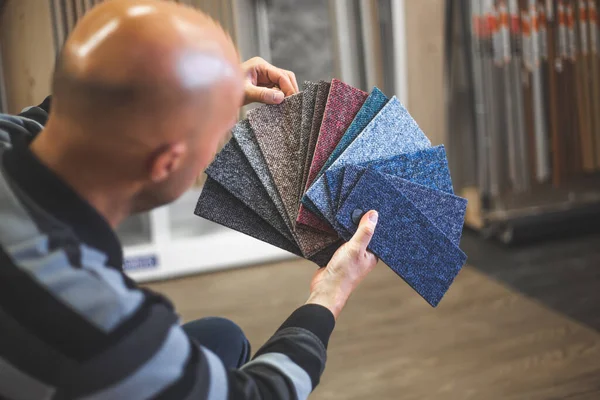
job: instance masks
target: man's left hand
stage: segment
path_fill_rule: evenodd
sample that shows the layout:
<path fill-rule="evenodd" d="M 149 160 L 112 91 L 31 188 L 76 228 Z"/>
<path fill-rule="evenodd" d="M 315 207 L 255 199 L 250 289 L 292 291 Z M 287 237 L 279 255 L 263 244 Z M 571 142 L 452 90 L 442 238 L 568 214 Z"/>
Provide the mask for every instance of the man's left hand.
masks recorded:
<path fill-rule="evenodd" d="M 293 72 L 278 68 L 272 65 L 260 57 L 255 57 L 245 62 L 240 66 L 246 75 L 244 105 L 254 102 L 258 102 L 266 104 L 278 104 L 282 102 L 285 97 L 298 93 L 299 90 L 295 75 Z"/>

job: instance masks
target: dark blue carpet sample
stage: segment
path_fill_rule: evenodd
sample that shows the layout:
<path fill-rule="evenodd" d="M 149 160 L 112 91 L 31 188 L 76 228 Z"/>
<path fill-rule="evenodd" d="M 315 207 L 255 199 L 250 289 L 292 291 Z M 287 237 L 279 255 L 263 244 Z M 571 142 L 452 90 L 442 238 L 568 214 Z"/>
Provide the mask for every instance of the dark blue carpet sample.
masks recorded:
<path fill-rule="evenodd" d="M 381 110 L 389 100 L 379 88 L 374 87 L 365 102 L 344 134 L 328 159 L 317 176 L 321 176 L 346 149 Z"/>
<path fill-rule="evenodd" d="M 242 151 L 234 136 L 223 148 L 212 163 L 205 171 L 208 176 L 217 182 L 230 193 L 240 200 L 290 241 L 295 241 L 283 218 L 279 213 L 271 198 Z"/>
<path fill-rule="evenodd" d="M 444 145 L 434 147 L 411 153 L 400 154 L 385 160 L 378 160 L 371 162 L 360 164 L 362 166 L 367 166 L 380 172 L 400 177 L 425 186 L 448 193 L 453 194 L 452 182 L 445 150 Z M 330 178 L 330 188 L 335 194 L 334 201 L 339 209 L 339 207 L 358 180 L 359 176 L 355 174 L 344 174 L 343 179 L 340 185 L 340 180 L 333 180 L 334 177 Z"/>
<path fill-rule="evenodd" d="M 367 211 L 373 209 L 380 213 L 379 221 L 369 248 L 375 254 L 400 276 L 432 306 L 436 307 L 466 261 L 466 255 L 409 200 L 383 174 L 368 169 L 363 175 L 337 213 L 337 220 L 351 235 L 357 230 L 351 216 L 355 210 Z M 346 239 L 350 238 L 347 233 L 343 233 Z"/>
<path fill-rule="evenodd" d="M 386 174 L 383 175 L 437 227 L 456 245 L 459 245 L 463 227 L 467 203 L 467 200 L 453 194 L 430 188 L 400 177 Z M 348 175 L 356 176 L 358 182 L 368 168 L 359 166 L 345 166 L 345 176 Z"/>

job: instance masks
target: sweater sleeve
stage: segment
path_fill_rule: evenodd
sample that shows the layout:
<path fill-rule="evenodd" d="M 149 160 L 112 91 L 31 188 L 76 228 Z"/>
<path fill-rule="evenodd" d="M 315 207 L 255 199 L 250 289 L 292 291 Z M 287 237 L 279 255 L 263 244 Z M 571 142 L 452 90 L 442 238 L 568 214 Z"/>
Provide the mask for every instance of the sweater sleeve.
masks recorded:
<path fill-rule="evenodd" d="M 325 367 L 327 345 L 335 324 L 334 316 L 327 308 L 317 305 L 304 305 L 298 309 L 287 319 L 270 339 L 258 351 L 251 362 L 245 365 L 241 369 L 229 372 L 230 381 L 229 386 L 230 399 L 306 399 L 318 384 Z"/>
<path fill-rule="evenodd" d="M 0 114 L 0 148 L 12 147 L 14 142 L 23 140 L 29 142 L 41 131 L 47 122 L 52 97 L 48 96 L 40 105 L 25 108 L 20 114 L 16 115 Z"/>

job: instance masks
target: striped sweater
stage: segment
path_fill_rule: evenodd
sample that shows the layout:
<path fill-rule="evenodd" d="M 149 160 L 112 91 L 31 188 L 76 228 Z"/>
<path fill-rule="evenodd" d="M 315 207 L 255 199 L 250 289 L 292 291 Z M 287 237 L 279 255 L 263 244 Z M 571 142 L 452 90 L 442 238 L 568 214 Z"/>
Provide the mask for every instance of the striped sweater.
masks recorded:
<path fill-rule="evenodd" d="M 113 230 L 97 212 L 29 151 L 28 144 L 42 128 L 47 118 L 50 103 L 48 99 L 39 106 L 27 109 L 18 116 L 0 115 L 0 399 L 285 399 L 306 399 L 317 384 L 325 366 L 327 342 L 334 326 L 334 318 L 330 311 L 318 305 L 305 305 L 295 311 L 246 365 L 237 370 L 227 370 L 216 355 L 188 337 L 180 327 L 178 316 L 167 299 L 146 289 L 140 288 L 124 274 L 122 248 Z"/>

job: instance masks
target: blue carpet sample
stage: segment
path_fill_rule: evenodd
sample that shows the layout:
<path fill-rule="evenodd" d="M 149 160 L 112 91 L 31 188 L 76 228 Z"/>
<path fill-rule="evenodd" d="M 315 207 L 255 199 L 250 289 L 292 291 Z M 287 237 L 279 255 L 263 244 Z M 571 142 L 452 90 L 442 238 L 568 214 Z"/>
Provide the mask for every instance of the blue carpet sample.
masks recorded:
<path fill-rule="evenodd" d="M 347 148 L 381 110 L 389 100 L 379 88 L 374 87 L 363 105 L 346 131 L 320 171 L 318 175 L 320 177 Z"/>
<path fill-rule="evenodd" d="M 351 215 L 357 210 L 367 211 L 373 209 L 379 212 L 379 221 L 369 248 L 376 255 L 401 277 L 432 306 L 437 306 L 466 261 L 466 255 L 438 228 L 399 190 L 383 174 L 368 169 L 362 176 L 338 212 L 336 218 L 338 222 L 348 233 L 343 233 L 346 239 L 357 230 Z"/>
<path fill-rule="evenodd" d="M 217 182 L 230 193 L 240 200 L 290 241 L 295 241 L 283 218 L 279 213 L 275 205 L 271 200 L 268 193 L 242 151 L 234 136 L 223 148 L 205 171 L 207 175 Z"/>
<path fill-rule="evenodd" d="M 352 164 L 358 164 L 371 161 L 389 158 L 398 154 L 409 153 L 431 147 L 431 143 L 399 100 L 394 96 L 368 124 L 365 128 L 331 165 L 329 169 L 333 169 Z M 327 210 L 321 214 L 326 218 L 330 217 L 333 212 L 333 206 L 318 204 L 323 201 L 328 202 L 322 175 L 308 190 L 305 197 L 312 200 L 313 205 L 317 208 Z"/>
<path fill-rule="evenodd" d="M 415 183 L 397 176 L 384 174 L 385 178 L 392 184 L 410 201 L 437 227 L 456 245 L 459 245 L 463 227 L 467 203 L 466 199 L 464 199 L 458 196 Z M 357 177 L 358 182 L 367 169 L 372 170 L 372 168 L 357 166 L 345 166 L 345 175 L 349 174 Z"/>
<path fill-rule="evenodd" d="M 394 96 L 371 121 L 365 128 L 337 159 L 332 164 L 330 168 L 351 164 L 356 164 L 381 159 L 385 159 L 400 154 L 414 152 L 431 146 L 430 142 L 418 125 L 398 99 Z"/>
<path fill-rule="evenodd" d="M 367 166 L 380 172 L 400 177 L 427 187 L 452 194 L 453 192 L 452 182 L 445 150 L 444 145 L 434 147 L 411 153 L 407 153 L 398 155 L 385 160 L 381 160 L 360 164 L 362 166 Z M 352 174 L 344 174 L 343 179 L 334 181 L 332 176 L 329 183 L 331 191 L 337 191 L 334 198 L 338 208 L 345 199 L 350 190 L 352 189 L 358 180 L 359 176 Z"/>

